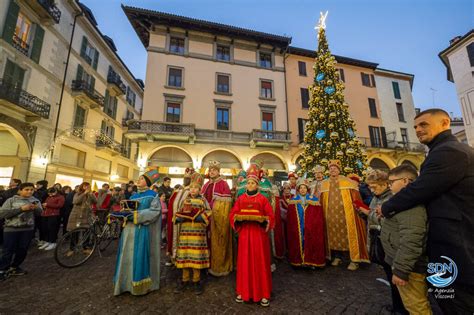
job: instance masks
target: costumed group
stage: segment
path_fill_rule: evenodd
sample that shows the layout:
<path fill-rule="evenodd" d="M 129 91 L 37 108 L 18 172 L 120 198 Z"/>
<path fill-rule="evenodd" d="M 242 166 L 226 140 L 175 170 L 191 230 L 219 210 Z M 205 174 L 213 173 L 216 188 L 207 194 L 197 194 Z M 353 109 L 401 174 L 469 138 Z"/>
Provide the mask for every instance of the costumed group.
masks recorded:
<path fill-rule="evenodd" d="M 356 203 L 362 203 L 357 182 L 340 174 L 341 165 L 339 160 L 333 160 L 328 163 L 330 177 L 324 179 L 325 168 L 321 166 L 315 168 L 315 180 L 311 183 L 293 173 L 288 174 L 290 183 L 285 184 L 281 195 L 276 186 L 271 184 L 260 162 L 252 163 L 247 171 L 242 170 L 238 175 L 236 190 L 231 191 L 226 181 L 220 175 L 220 163 L 212 160 L 209 165 L 209 181 L 204 184 L 203 176 L 191 168 L 186 169 L 183 186 L 173 192 L 168 204 L 167 237 L 166 253 L 169 257 L 167 265 L 173 265 L 182 270 L 182 277 L 178 282 L 175 293 L 181 293 L 187 286 L 192 286 L 196 294 L 202 294 L 201 271 L 207 269 L 212 276 L 225 276 L 236 269 L 236 302 L 254 302 L 268 307 L 272 290 L 272 272 L 275 267 L 271 260 L 287 258 L 290 264 L 298 268 L 322 268 L 329 262 L 334 266 L 341 265 L 344 256 L 349 257 L 348 270 L 357 270 L 360 262 L 369 262 L 367 247 L 367 234 L 365 222 L 354 209 Z M 149 188 L 159 180 L 158 170 L 149 170 L 138 179 L 138 191 L 126 202 L 135 204 L 125 211 L 115 213 L 116 217 L 128 215 L 120 240 L 114 278 L 114 295 L 129 292 L 133 295 L 143 295 L 160 287 L 161 208 L 160 198 Z"/>

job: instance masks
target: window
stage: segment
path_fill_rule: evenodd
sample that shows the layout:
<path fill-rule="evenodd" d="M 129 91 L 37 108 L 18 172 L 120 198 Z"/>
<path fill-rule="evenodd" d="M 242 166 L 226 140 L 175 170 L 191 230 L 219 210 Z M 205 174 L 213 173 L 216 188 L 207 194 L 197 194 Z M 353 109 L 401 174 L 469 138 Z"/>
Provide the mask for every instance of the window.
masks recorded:
<path fill-rule="evenodd" d="M 309 108 L 309 90 L 306 88 L 301 88 L 300 90 L 301 94 L 302 108 Z"/>
<path fill-rule="evenodd" d="M 95 69 L 97 69 L 98 60 L 99 58 L 99 54 L 98 50 L 94 48 L 85 36 L 84 35 L 82 42 L 80 55 L 85 61 Z"/>
<path fill-rule="evenodd" d="M 260 67 L 267 68 L 272 68 L 272 57 L 271 53 L 264 53 L 260 52 L 259 55 L 259 63 Z"/>
<path fill-rule="evenodd" d="M 117 175 L 119 175 L 119 177 L 126 178 L 128 178 L 129 167 L 126 166 L 121 164 L 117 164 Z"/>
<path fill-rule="evenodd" d="M 84 71 L 83 67 L 79 64 L 78 63 L 78 67 L 76 75 L 76 80 L 80 86 L 81 87 L 93 93 L 95 89 L 95 78 L 91 75 Z"/>
<path fill-rule="evenodd" d="M 384 127 L 379 127 L 369 126 L 369 132 L 371 144 L 372 147 L 387 147 L 387 141 L 385 129 Z"/>
<path fill-rule="evenodd" d="M 225 108 L 217 108 L 217 118 L 216 116 L 217 122 L 217 129 L 220 130 L 229 130 L 229 109 Z"/>
<path fill-rule="evenodd" d="M 28 43 L 29 37 L 31 30 L 31 25 L 32 25 L 31 21 L 27 18 L 21 13 L 20 14 L 19 12 L 17 21 L 13 38 L 13 42 L 21 47 L 27 51 L 29 50 L 29 46 Z"/>
<path fill-rule="evenodd" d="M 375 104 L 375 99 L 370 98 L 368 99 L 370 112 L 371 117 L 376 118 L 378 117 L 377 113 L 376 102 Z"/>
<path fill-rule="evenodd" d="M 85 127 L 86 115 L 86 110 L 82 107 L 78 105 L 76 105 L 73 127 L 73 135 L 83 139 L 84 136 L 84 132 L 83 128 Z"/>
<path fill-rule="evenodd" d="M 118 102 L 117 97 L 113 96 L 111 96 L 108 90 L 106 90 L 104 104 L 104 112 L 109 116 L 114 119 L 116 119 L 117 108 L 117 104 Z"/>
<path fill-rule="evenodd" d="M 102 134 L 106 136 L 112 140 L 114 139 L 115 132 L 115 128 L 109 123 L 107 123 L 104 119 L 101 124 L 101 130 Z"/>
<path fill-rule="evenodd" d="M 400 91 L 398 82 L 393 81 L 392 84 L 394 95 L 395 99 L 401 99 Z"/>
<path fill-rule="evenodd" d="M 375 81 L 374 75 L 370 74 L 371 75 L 364 73 L 361 72 L 362 85 L 365 86 L 370 87 L 374 87 L 376 86 Z"/>
<path fill-rule="evenodd" d="M 39 25 L 31 22 L 25 15 L 20 12 L 20 6 L 14 1 L 3 1 L 9 3 L 8 10 L 5 15 L 5 22 L 3 26 L 3 33 L 2 35 L 3 39 L 15 48 L 21 53 L 31 58 L 34 62 L 39 63 L 44 36 L 44 29 Z"/>
<path fill-rule="evenodd" d="M 20 88 L 22 87 L 24 78 L 25 70 L 20 67 L 16 64 L 7 59 L 7 60 L 3 77 L 4 83 L 5 83 L 12 86 L 12 88 Z"/>
<path fill-rule="evenodd" d="M 261 80 L 260 85 L 261 83 L 260 96 L 260 97 L 264 98 L 271 99 L 273 98 L 272 87 L 272 83 L 271 81 L 267 81 Z"/>
<path fill-rule="evenodd" d="M 405 122 L 403 107 L 402 103 L 396 103 L 397 112 L 399 121 L 401 122 Z"/>
<path fill-rule="evenodd" d="M 94 165 L 94 170 L 100 172 L 104 173 L 109 174 L 111 169 L 111 161 L 95 156 Z"/>
<path fill-rule="evenodd" d="M 474 67 L 474 42 L 472 43 L 471 43 L 466 47 L 467 51 L 468 57 L 470 64 L 471 67 Z"/>
<path fill-rule="evenodd" d="M 340 68 L 339 71 L 339 77 L 342 82 L 345 82 L 345 76 L 344 69 Z"/>
<path fill-rule="evenodd" d="M 273 113 L 269 112 L 262 112 L 262 130 L 269 131 L 273 131 Z"/>
<path fill-rule="evenodd" d="M 230 47 L 226 46 L 218 45 L 217 44 L 216 55 L 217 60 L 226 61 L 230 61 Z"/>
<path fill-rule="evenodd" d="M 129 86 L 127 87 L 126 98 L 127 102 L 132 106 L 135 107 L 136 95 Z"/>
<path fill-rule="evenodd" d="M 299 143 L 300 143 L 304 142 L 305 130 L 306 123 L 309 121 L 306 119 L 298 118 L 298 135 Z"/>
<path fill-rule="evenodd" d="M 182 38 L 171 37 L 170 40 L 170 52 L 180 54 L 184 54 L 185 50 L 185 40 Z"/>
<path fill-rule="evenodd" d="M 405 128 L 400 128 L 402 141 L 405 145 L 409 143 L 407 129 Z"/>
<path fill-rule="evenodd" d="M 5 187 L 8 186 L 13 175 L 13 172 L 14 168 L 12 167 L 0 167 L 0 185 L 5 186 Z"/>
<path fill-rule="evenodd" d="M 218 74 L 217 77 L 217 92 L 222 93 L 230 93 L 230 76 L 228 75 Z"/>
<path fill-rule="evenodd" d="M 175 87 L 182 87 L 182 69 L 176 68 L 169 68 L 168 86 Z"/>
<path fill-rule="evenodd" d="M 306 63 L 302 61 L 298 61 L 298 65 L 299 73 L 300 76 L 307 76 L 306 67 Z"/>
<path fill-rule="evenodd" d="M 167 110 L 166 121 L 169 122 L 179 123 L 180 121 L 180 116 L 181 108 L 180 110 L 181 105 L 178 103 L 173 103 L 169 102 L 171 103 L 167 103 Z"/>

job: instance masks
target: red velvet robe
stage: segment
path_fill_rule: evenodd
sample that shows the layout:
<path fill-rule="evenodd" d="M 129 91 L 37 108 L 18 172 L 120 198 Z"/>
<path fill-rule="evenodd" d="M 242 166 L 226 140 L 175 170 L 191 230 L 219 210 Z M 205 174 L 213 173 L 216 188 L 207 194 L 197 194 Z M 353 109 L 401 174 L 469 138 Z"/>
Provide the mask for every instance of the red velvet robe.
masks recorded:
<path fill-rule="evenodd" d="M 291 264 L 297 266 L 325 266 L 325 250 L 324 225 L 324 219 L 323 210 L 317 198 L 308 194 L 306 197 L 306 204 L 304 204 L 300 194 L 291 200 L 288 207 L 287 220 L 288 258 Z"/>
<path fill-rule="evenodd" d="M 173 204 L 177 195 L 177 191 L 174 191 L 171 196 L 169 200 L 168 205 L 167 226 L 167 252 L 166 250 L 167 255 L 171 255 L 173 250 L 173 230 L 174 226 L 173 221 L 174 212 L 173 208 Z"/>
<path fill-rule="evenodd" d="M 242 209 L 253 209 L 262 211 L 269 219 L 270 229 L 274 227 L 275 220 L 272 207 L 266 198 L 259 193 L 250 196 L 246 193 L 238 198 L 233 207 L 230 216 L 230 222 L 232 227 L 238 234 L 238 248 L 237 261 L 236 284 L 236 293 L 241 296 L 244 301 L 250 301 L 259 302 L 262 298 L 270 299 L 272 288 L 272 279 L 270 263 L 270 241 L 267 233 L 262 225 L 256 222 L 248 221 L 234 222 L 235 215 Z"/>

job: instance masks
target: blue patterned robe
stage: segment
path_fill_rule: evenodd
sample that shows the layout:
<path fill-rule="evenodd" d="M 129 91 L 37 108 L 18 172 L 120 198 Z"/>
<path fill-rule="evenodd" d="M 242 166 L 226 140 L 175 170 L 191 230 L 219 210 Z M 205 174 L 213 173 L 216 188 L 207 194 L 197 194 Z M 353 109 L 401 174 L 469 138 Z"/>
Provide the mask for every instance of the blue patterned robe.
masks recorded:
<path fill-rule="evenodd" d="M 129 220 L 121 235 L 117 257 L 114 279 L 114 295 L 119 295 L 124 292 L 129 292 L 133 295 L 142 295 L 154 290 L 159 290 L 160 272 L 160 254 L 161 232 L 161 205 L 159 197 L 155 192 L 151 190 L 132 195 L 131 200 L 136 200 L 139 202 L 138 211 L 134 211 L 133 221 Z"/>

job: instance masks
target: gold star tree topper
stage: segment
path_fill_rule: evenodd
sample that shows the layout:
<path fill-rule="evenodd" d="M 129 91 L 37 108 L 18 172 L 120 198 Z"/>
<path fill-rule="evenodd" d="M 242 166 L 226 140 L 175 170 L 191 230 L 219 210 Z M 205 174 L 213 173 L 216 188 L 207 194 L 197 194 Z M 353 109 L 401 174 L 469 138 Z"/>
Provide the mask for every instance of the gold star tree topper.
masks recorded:
<path fill-rule="evenodd" d="M 319 35 L 319 29 L 324 29 L 326 28 L 326 24 L 325 23 L 328 13 L 328 11 L 324 12 L 326 13 L 320 12 L 320 17 L 318 23 L 315 27 L 316 30 L 318 30 L 318 37 Z"/>

